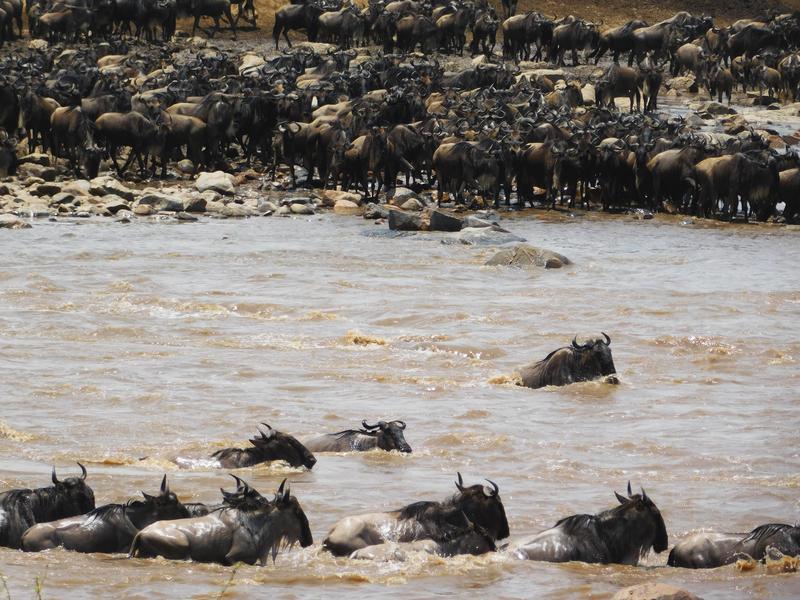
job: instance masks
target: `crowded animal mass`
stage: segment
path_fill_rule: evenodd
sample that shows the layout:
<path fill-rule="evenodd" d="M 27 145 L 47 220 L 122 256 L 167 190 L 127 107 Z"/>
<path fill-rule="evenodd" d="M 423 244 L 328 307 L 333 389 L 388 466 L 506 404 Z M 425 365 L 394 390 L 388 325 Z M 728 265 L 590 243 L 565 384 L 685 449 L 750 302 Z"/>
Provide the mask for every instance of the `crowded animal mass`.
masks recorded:
<path fill-rule="evenodd" d="M 800 212 L 800 6 L 676 2 L 642 11 L 583 2 L 565 8 L 548 2 L 299 0 L 284 5 L 256 0 L 0 1 L 0 226 L 7 261 L 0 274 L 6 354 L 18 375 L 2 385 L 9 406 L 0 423 L 3 480 L 0 495 L 0 578 L 9 596 L 250 596 L 258 585 L 301 596 L 393 592 L 423 598 L 437 593 L 619 598 L 795 596 L 800 553 L 796 500 L 797 468 L 791 449 L 797 346 L 796 230 Z M 530 238 L 572 257 L 526 243 Z"/>

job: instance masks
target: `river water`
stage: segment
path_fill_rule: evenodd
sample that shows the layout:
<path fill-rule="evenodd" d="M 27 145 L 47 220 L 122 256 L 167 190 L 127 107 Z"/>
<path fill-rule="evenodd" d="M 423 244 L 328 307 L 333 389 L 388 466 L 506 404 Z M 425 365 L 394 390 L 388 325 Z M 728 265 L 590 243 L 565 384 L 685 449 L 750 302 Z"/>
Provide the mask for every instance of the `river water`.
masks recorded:
<path fill-rule="evenodd" d="M 311 473 L 279 466 L 245 469 L 238 473 L 266 495 L 287 476 L 311 523 L 316 544 L 340 517 L 449 496 L 458 470 L 469 484 L 487 477 L 499 483 L 514 538 L 549 527 L 563 516 L 614 507 L 613 490 L 642 485 L 664 514 L 671 543 L 700 528 L 746 531 L 764 522 L 795 522 L 800 516 L 797 400 L 800 389 L 800 238 L 794 230 L 766 225 L 720 226 L 671 220 L 634 221 L 625 217 L 546 218 L 540 213 L 507 219 L 505 225 L 534 244 L 563 253 L 575 262 L 563 270 L 529 272 L 483 265 L 491 250 L 442 243 L 435 234 L 393 238 L 375 234 L 386 227 L 334 214 L 301 219 L 211 220 L 194 224 L 85 222 L 44 223 L 0 236 L 0 354 L 3 366 L 0 465 L 1 488 L 47 485 L 51 463 L 63 476 L 77 472 L 76 459 L 86 464 L 98 503 L 126 501 L 140 490 L 154 493 L 164 472 L 182 500 L 215 502 L 232 481 L 221 469 L 177 469 L 175 457 L 204 457 L 220 447 L 245 444 L 259 420 L 300 437 L 355 426 L 363 419 L 404 419 L 413 454 L 322 455 Z M 239 568 L 225 598 L 387 596 L 422 598 L 483 594 L 498 598 L 609 598 L 622 586 L 657 580 L 684 586 L 707 599 L 799 597 L 799 576 L 730 567 L 702 572 L 666 568 L 666 553 L 648 556 L 641 567 L 519 562 L 501 555 L 374 564 L 332 558 L 313 547 L 281 554 L 273 566 Z M 51 551 L 36 556 L 0 548 L 0 566 L 13 598 L 30 598 L 38 576 L 45 598 L 210 598 L 226 588 L 230 567 Z M 534 391 L 505 383 L 516 368 L 568 343 L 575 334 L 602 332 L 610 334 L 621 386 L 592 383 Z"/>

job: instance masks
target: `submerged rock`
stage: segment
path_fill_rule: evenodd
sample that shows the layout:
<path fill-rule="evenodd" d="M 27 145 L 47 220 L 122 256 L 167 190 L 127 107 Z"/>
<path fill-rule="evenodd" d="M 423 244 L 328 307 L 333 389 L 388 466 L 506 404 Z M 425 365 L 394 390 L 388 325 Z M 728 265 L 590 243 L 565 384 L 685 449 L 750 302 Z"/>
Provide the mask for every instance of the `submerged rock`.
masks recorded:
<path fill-rule="evenodd" d="M 422 224 L 422 218 L 420 214 L 414 214 L 395 208 L 389 209 L 388 218 L 389 229 L 396 231 L 420 231 L 423 229 Z"/>
<path fill-rule="evenodd" d="M 703 600 L 692 593 L 670 585 L 661 583 L 647 583 L 622 589 L 613 596 L 612 600 Z"/>
<path fill-rule="evenodd" d="M 568 258 L 560 254 L 544 249 L 525 244 L 521 244 L 511 248 L 505 249 L 500 251 L 487 261 L 485 265 L 495 265 L 510 266 L 522 268 L 531 268 L 536 267 L 549 269 L 560 268 L 566 265 L 572 264 Z"/>
<path fill-rule="evenodd" d="M 517 242 L 525 242 L 526 239 L 511 233 L 504 229 L 495 225 L 488 227 L 468 227 L 463 229 L 452 238 L 443 240 L 443 243 L 459 243 L 467 245 L 484 246 L 497 246 Z"/>
<path fill-rule="evenodd" d="M 0 229 L 27 229 L 32 227 L 30 223 L 12 214 L 0 214 Z"/>

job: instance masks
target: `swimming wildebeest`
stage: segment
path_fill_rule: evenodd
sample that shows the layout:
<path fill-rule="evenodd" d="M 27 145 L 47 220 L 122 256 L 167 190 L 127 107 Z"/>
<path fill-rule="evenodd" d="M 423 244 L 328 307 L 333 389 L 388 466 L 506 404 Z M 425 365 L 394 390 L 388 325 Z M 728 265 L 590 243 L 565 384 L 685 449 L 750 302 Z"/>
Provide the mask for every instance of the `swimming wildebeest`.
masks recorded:
<path fill-rule="evenodd" d="M 265 462 L 283 460 L 293 467 L 303 466 L 310 470 L 317 461 L 312 453 L 300 442 L 292 436 L 275 430 L 265 423 L 260 423 L 269 429 L 266 433 L 259 429 L 259 436 L 248 440 L 254 447 L 245 449 L 235 448 L 228 448 L 219 450 L 213 453 L 211 457 L 218 460 L 221 468 L 241 468 L 251 466 Z"/>
<path fill-rule="evenodd" d="M 489 480 L 490 487 L 480 485 L 464 486 L 460 472 L 456 484 L 458 493 L 443 502 L 421 501 L 391 512 L 364 514 L 345 518 L 337 522 L 323 542 L 323 547 L 338 556 L 347 556 L 359 549 L 388 542 L 410 542 L 427 539 L 437 539 L 450 529 L 468 527 L 470 522 L 486 531 L 492 540 L 504 539 L 510 534 L 504 507 L 499 495 L 499 487 Z"/>
<path fill-rule="evenodd" d="M 674 567 L 697 568 L 714 568 L 733 563 L 740 558 L 749 557 L 756 560 L 763 560 L 769 547 L 789 556 L 800 556 L 800 526 L 784 524 L 765 524 L 754 529 L 749 533 L 725 533 L 707 532 L 694 534 L 676 544 L 670 553 L 667 564 Z"/>
<path fill-rule="evenodd" d="M 610 347 L 611 338 L 603 332 L 604 339 L 592 339 L 583 344 L 577 344 L 577 338 L 573 339 L 571 346 L 560 348 L 550 353 L 542 360 L 521 369 L 520 374 L 523 387 L 538 388 L 551 385 L 560 386 L 578 382 L 588 381 L 605 377 L 608 383 L 618 383 Z"/>
<path fill-rule="evenodd" d="M 147 527 L 137 534 L 131 546 L 130 556 L 143 557 L 162 556 L 169 559 L 232 564 L 239 562 L 265 564 L 270 553 L 274 560 L 281 547 L 299 542 L 302 547 L 310 546 L 313 541 L 307 518 L 296 498 L 291 495 L 284 478 L 273 501 L 269 501 L 243 481 L 232 475 L 237 482 L 236 492 L 223 492 L 224 506 L 202 517 L 160 522 Z"/>
<path fill-rule="evenodd" d="M 450 557 L 464 554 L 479 555 L 497 550 L 495 542 L 489 533 L 481 527 L 469 522 L 466 527 L 455 527 L 443 532 L 435 539 L 428 539 L 402 543 L 391 542 L 368 546 L 352 553 L 349 558 L 382 561 L 402 561 L 406 560 L 408 552 L 420 552 L 445 557 Z"/>
<path fill-rule="evenodd" d="M 81 477 L 72 477 L 62 480 L 58 479 L 54 467 L 51 476 L 53 486 L 35 489 L 16 489 L 0 493 L 0 546 L 20 548 L 22 535 L 33 525 L 75 515 L 79 515 L 94 509 L 95 503 L 93 491 L 85 482 L 87 474 L 85 467 L 79 463 L 82 473 Z"/>
<path fill-rule="evenodd" d="M 629 481 L 627 498 L 615 492 L 620 505 L 595 515 L 581 514 L 560 519 L 553 528 L 543 531 L 529 539 L 514 545 L 513 552 L 518 558 L 541 561 L 556 562 L 580 561 L 590 563 L 637 565 L 640 559 L 648 553 L 651 547 L 657 552 L 667 550 L 668 538 L 663 519 L 658 509 L 642 489 L 641 494 L 632 494 Z"/>
<path fill-rule="evenodd" d="M 112 553 L 127 552 L 137 532 L 149 525 L 160 520 L 188 518 L 190 514 L 174 493 L 170 492 L 165 474 L 162 480 L 159 494 L 155 496 L 142 492 L 145 501 L 131 501 L 125 504 L 110 504 L 99 507 L 87 514 L 35 525 L 26 531 L 22 538 L 22 550 L 34 552 L 46 550 L 61 546 L 68 550 L 88 553 L 93 552 Z"/>
<path fill-rule="evenodd" d="M 396 450 L 405 453 L 411 453 L 412 449 L 405 439 L 403 432 L 407 426 L 404 421 L 380 421 L 374 425 L 368 425 L 366 421 L 362 421 L 363 429 L 355 430 L 351 429 L 315 437 L 305 441 L 306 448 L 313 452 L 336 452 L 365 451 L 377 449 L 388 451 Z"/>

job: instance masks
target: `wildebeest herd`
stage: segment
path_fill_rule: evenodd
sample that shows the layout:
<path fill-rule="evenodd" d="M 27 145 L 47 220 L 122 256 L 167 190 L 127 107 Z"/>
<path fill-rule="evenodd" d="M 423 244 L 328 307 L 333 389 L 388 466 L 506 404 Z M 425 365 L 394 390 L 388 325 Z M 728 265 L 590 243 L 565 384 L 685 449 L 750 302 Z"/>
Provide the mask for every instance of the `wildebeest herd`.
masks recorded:
<path fill-rule="evenodd" d="M 273 56 L 237 53 L 211 47 L 193 50 L 174 41 L 178 15 L 192 15 L 195 30 L 203 17 L 227 21 L 234 35 L 240 18 L 255 25 L 257 11 L 249 0 L 240 1 L 235 17 L 229 0 L 80 0 L 74 3 L 29 2 L 25 8 L 30 35 L 48 40 L 4 56 L 0 65 L 0 169 L 11 176 L 22 161 L 17 143 L 24 135 L 30 154 L 39 149 L 68 164 L 73 175 L 95 177 L 105 161 L 123 178 L 135 162 L 141 177 L 166 176 L 169 165 L 188 158 L 193 170 L 255 164 L 273 181 L 280 166 L 288 166 L 292 184 L 360 190 L 366 197 L 390 196 L 402 175 L 410 185 L 434 188 L 461 203 L 483 199 L 512 206 L 598 205 L 607 211 L 639 206 L 705 216 L 774 218 L 781 203 L 785 222 L 800 220 L 800 154 L 774 149 L 773 140 L 743 124 L 727 133 L 698 132 L 685 119 L 658 112 L 658 98 L 665 76 L 689 72 L 698 88 L 729 102 L 735 87 L 759 91 L 756 100 L 797 100 L 800 77 L 800 15 L 769 15 L 716 28 L 711 18 L 682 12 L 653 26 L 638 20 L 602 32 L 599 25 L 577 17 L 552 18 L 537 12 L 515 15 L 516 2 L 505 3 L 505 21 L 485 2 L 375 2 L 363 9 L 308 1 L 279 8 L 272 33 L 276 49 L 296 29 L 329 48 L 301 44 Z M 236 487 L 214 504 L 182 503 L 163 477 L 158 493 L 135 501 L 97 507 L 83 465 L 80 477 L 58 478 L 54 468 L 51 487 L 7 491 L 0 495 L 0 545 L 35 552 L 54 548 L 223 563 L 264 563 L 289 544 L 313 545 L 309 520 L 285 480 L 269 498 L 235 475 Z M 635 564 L 650 551 L 667 551 L 669 538 L 662 514 L 645 491 L 616 494 L 618 505 L 603 512 L 570 516 L 532 537 L 497 545 L 511 534 L 497 483 L 466 485 L 458 473 L 455 495 L 440 502 L 420 501 L 392 511 L 350 516 L 336 523 L 320 545 L 336 556 L 375 559 L 415 550 L 445 556 L 499 552 L 529 560 Z M 278 460 L 308 470 L 318 463 L 314 453 L 377 450 L 411 453 L 403 421 L 362 422 L 362 426 L 301 441 L 264 423 L 246 448 L 222 448 L 210 456 L 219 468 L 236 469 Z M 745 555 L 761 561 L 771 548 L 791 556 L 800 554 L 800 527 L 767 523 L 748 533 L 704 533 L 682 540 L 670 553 L 668 565 L 698 568 L 726 565 Z M 520 384 L 532 388 L 600 379 L 617 382 L 609 335 L 571 344 L 520 370 Z M 0 0 L 0 42 L 23 34 L 23 5 L 17 0 Z M 608 53 L 612 60 L 597 78 L 529 64 L 530 60 L 599 62 Z M 462 55 L 470 33 L 469 53 L 482 58 L 448 72 L 431 52 Z M 615 98 L 628 98 L 628 111 L 616 107 Z M 502 36 L 501 55 L 494 55 L 498 30 Z"/>
<path fill-rule="evenodd" d="M 0 171 L 13 175 L 20 160 L 17 141 L 26 136 L 28 152 L 39 149 L 68 164 L 74 176 L 95 177 L 103 164 L 125 177 L 134 163 L 141 177 L 168 176 L 168 166 L 188 158 L 189 171 L 257 167 L 272 181 L 282 164 L 289 168 L 292 185 L 353 188 L 371 198 L 391 197 L 400 175 L 413 187 L 435 189 L 460 203 L 482 201 L 518 207 L 564 205 L 620 210 L 638 207 L 712 217 L 798 220 L 800 216 L 800 154 L 777 135 L 737 120 L 721 131 L 701 131 L 681 117 L 658 111 L 658 96 L 667 77 L 688 72 L 699 92 L 730 99 L 733 89 L 756 90 L 754 103 L 796 100 L 800 83 L 800 14 L 769 14 L 717 28 L 711 18 L 682 12 L 653 25 L 637 20 L 608 30 L 574 15 L 557 19 L 535 12 L 514 15 L 515 3 L 508 3 L 503 22 L 487 2 L 372 2 L 363 9 L 312 0 L 282 6 L 275 14 L 274 39 L 277 48 L 283 35 L 287 46 L 278 55 L 176 44 L 176 17 L 227 19 L 234 32 L 240 17 L 255 24 L 256 12 L 250 0 L 240 2 L 234 18 L 229 0 L 85 0 L 69 3 L 39 1 L 26 5 L 30 34 L 51 41 L 13 50 L 0 61 Z M 0 33 L 9 39 L 22 33 L 21 0 L 0 2 Z M 522 61 L 543 59 L 558 67 L 566 56 L 592 64 L 608 55 L 613 59 L 600 74 L 557 69 Z M 294 45 L 287 32 L 297 30 L 328 46 Z M 470 35 L 469 52 L 479 58 L 468 64 L 451 56 L 462 53 Z M 619 109 L 613 99 L 628 98 L 630 111 Z M 502 36 L 501 55 L 495 54 L 497 32 Z"/>
<path fill-rule="evenodd" d="M 54 467 L 49 488 L 11 490 L 0 494 L 0 545 L 32 552 L 58 548 L 81 552 L 128 553 L 132 557 L 162 557 L 205 562 L 263 564 L 283 548 L 298 543 L 304 548 L 314 544 L 307 516 L 284 480 L 270 500 L 234 474 L 235 491 L 222 490 L 222 501 L 216 504 L 184 503 L 171 491 L 165 474 L 157 495 L 142 493 L 144 499 L 96 507 L 94 493 L 86 482 L 88 472 L 80 462 L 81 476 L 59 480 Z M 393 511 L 367 513 L 338 520 L 322 542 L 322 551 L 355 559 L 390 560 L 414 551 L 445 556 L 502 552 L 520 559 L 556 562 L 576 561 L 635 565 L 653 549 L 657 554 L 668 549 L 668 534 L 660 511 L 644 490 L 634 494 L 629 481 L 626 495 L 615 493 L 619 505 L 594 515 L 580 514 L 561 519 L 551 528 L 530 537 L 496 545 L 511 535 L 498 484 L 466 486 L 459 472 L 456 483 L 457 493 L 443 502 L 419 501 Z M 218 468 L 240 468 L 281 460 L 296 468 L 312 469 L 318 461 L 312 452 L 346 452 L 375 450 L 413 452 L 404 435 L 405 421 L 379 421 L 372 425 L 362 420 L 362 428 L 315 436 L 303 442 L 264 423 L 248 449 L 225 448 L 210 455 Z M 731 563 L 744 556 L 761 561 L 772 551 L 792 556 L 800 555 L 800 527 L 783 524 L 765 524 L 748 533 L 698 533 L 678 543 L 669 555 L 668 565 L 707 569 Z M 536 387 L 594 380 L 615 375 L 609 335 L 555 351 L 540 362 L 523 370 L 522 385 Z"/>

